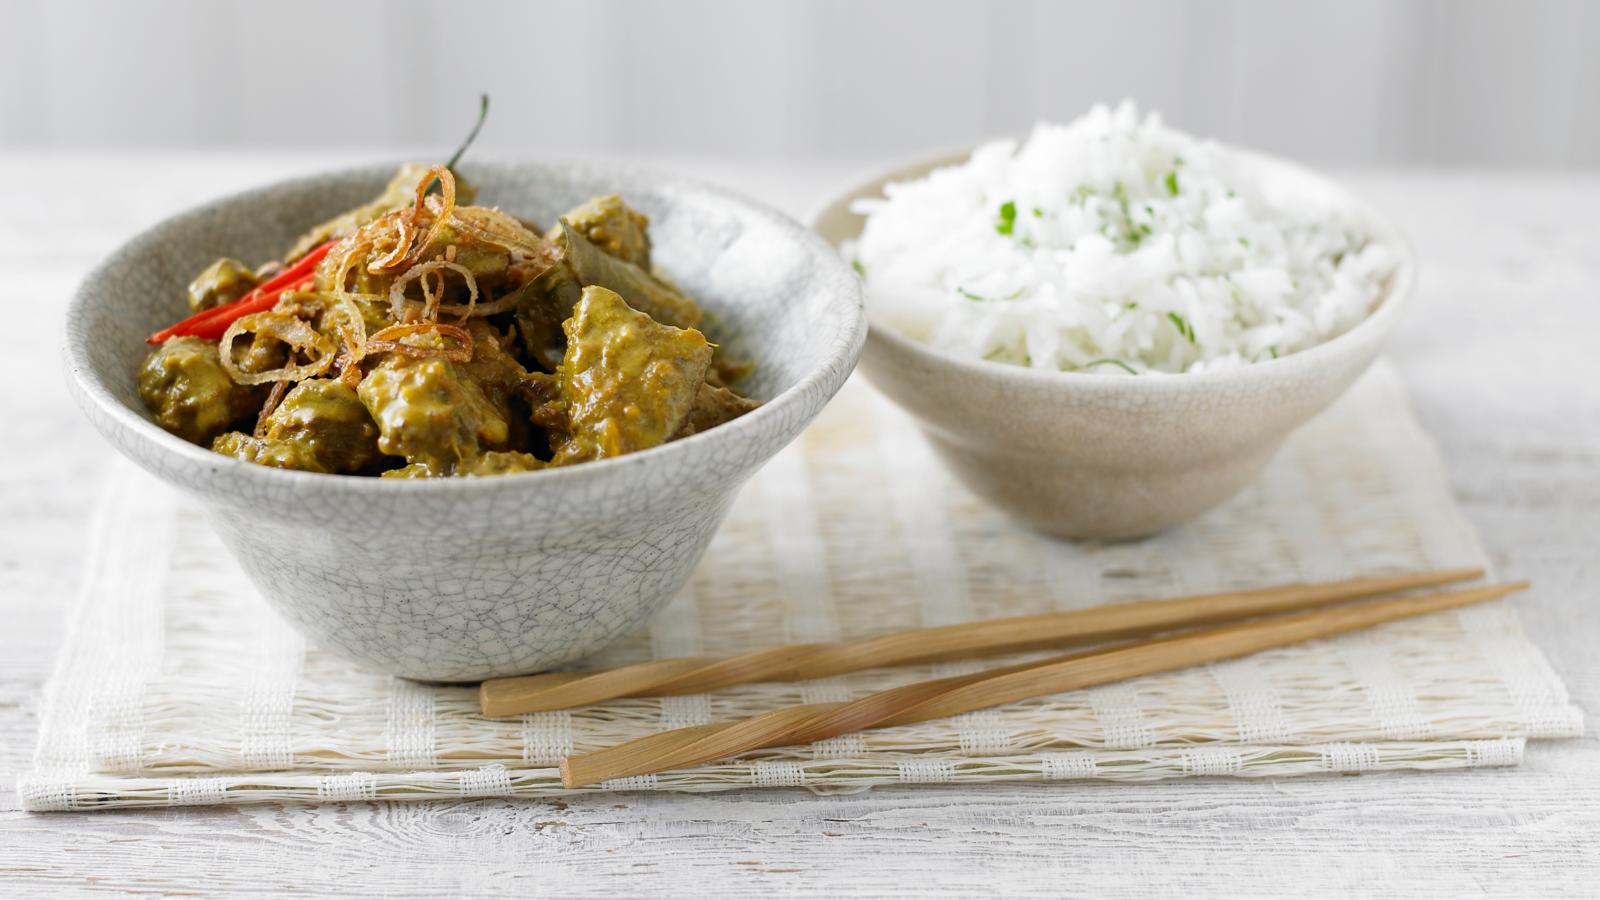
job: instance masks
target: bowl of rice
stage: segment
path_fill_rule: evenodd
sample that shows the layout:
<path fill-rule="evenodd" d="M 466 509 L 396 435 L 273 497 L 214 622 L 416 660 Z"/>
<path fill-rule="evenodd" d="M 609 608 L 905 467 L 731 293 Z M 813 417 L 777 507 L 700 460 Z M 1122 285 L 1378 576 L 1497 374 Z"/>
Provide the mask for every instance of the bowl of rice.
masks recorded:
<path fill-rule="evenodd" d="M 972 491 L 1037 529 L 1063 537 L 1116 539 L 1147 535 L 1196 516 L 1234 496 L 1257 477 L 1290 432 L 1334 401 L 1371 364 L 1413 288 L 1416 267 L 1409 248 L 1392 224 L 1337 184 L 1293 163 L 1186 134 L 1128 104 L 1097 108 L 1065 125 L 1040 124 L 1025 140 L 1006 140 L 893 168 L 838 196 L 814 217 L 813 226 L 844 252 L 863 280 L 871 328 L 860 368 L 873 385 L 913 415 L 942 459 Z"/>

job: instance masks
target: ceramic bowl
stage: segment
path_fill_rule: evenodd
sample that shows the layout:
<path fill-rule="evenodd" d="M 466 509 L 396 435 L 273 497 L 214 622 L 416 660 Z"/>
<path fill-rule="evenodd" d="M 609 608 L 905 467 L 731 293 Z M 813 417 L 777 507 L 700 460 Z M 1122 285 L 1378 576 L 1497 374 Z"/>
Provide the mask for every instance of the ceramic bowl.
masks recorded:
<path fill-rule="evenodd" d="M 311 639 L 370 668 L 418 679 L 456 681 L 543 670 L 593 653 L 653 615 L 685 584 L 740 485 L 809 423 L 850 374 L 866 331 L 858 280 L 827 244 L 792 220 L 753 202 L 698 182 L 621 168 L 531 164 L 471 164 L 463 172 L 487 202 L 541 223 L 594 195 L 616 192 L 651 217 L 656 264 L 707 309 L 717 324 L 709 335 L 758 366 L 743 388 L 765 405 L 729 424 L 644 452 L 568 468 L 492 477 L 408 481 L 290 472 L 237 462 L 172 436 L 156 426 L 136 395 L 135 370 L 147 352 L 144 336 L 182 315 L 186 280 L 218 256 L 272 259 L 306 226 L 374 196 L 394 169 L 377 167 L 292 181 L 230 197 L 168 220 L 129 242 L 86 277 L 69 310 L 65 355 L 80 406 L 110 442 L 146 470 L 200 500 L 225 543 L 268 600 Z"/>
<path fill-rule="evenodd" d="M 1258 176 L 1292 180 L 1316 191 L 1334 193 L 1365 217 L 1380 239 L 1395 247 L 1401 262 L 1371 315 L 1352 330 L 1312 349 L 1233 370 L 1194 374 L 1130 376 L 1039 371 L 994 362 L 966 360 L 943 354 L 877 324 L 871 328 L 860 368 L 875 387 L 913 415 L 942 459 L 973 492 L 1035 529 L 1066 538 L 1124 539 L 1148 535 L 1192 518 L 1228 500 L 1256 479 L 1288 435 L 1341 395 L 1375 358 L 1414 287 L 1415 265 L 1409 246 L 1388 222 L 1324 177 L 1275 158 L 1238 151 L 1248 157 Z M 936 168 L 966 161 L 970 150 L 896 167 L 842 193 L 813 216 L 813 227 L 834 245 L 858 236 L 864 220 L 848 210 L 855 198 L 880 196 L 885 183 L 921 177 Z"/>

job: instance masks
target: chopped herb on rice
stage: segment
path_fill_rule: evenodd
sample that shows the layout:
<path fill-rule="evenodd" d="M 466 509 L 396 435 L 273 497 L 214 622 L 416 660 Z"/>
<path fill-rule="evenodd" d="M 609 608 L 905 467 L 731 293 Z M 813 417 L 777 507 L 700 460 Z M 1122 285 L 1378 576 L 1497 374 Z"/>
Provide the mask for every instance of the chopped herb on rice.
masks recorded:
<path fill-rule="evenodd" d="M 1180 335 L 1186 339 L 1190 344 L 1195 344 L 1196 340 L 1193 328 L 1185 317 L 1175 312 L 1168 312 L 1167 317 L 1176 327 Z"/>
<path fill-rule="evenodd" d="M 1370 234 L 1356 213 L 1303 186 L 1279 184 L 1267 191 L 1229 148 L 1167 128 L 1155 114 L 1141 117 L 1130 102 L 1115 109 L 1098 107 L 1067 125 L 1039 125 L 1025 143 L 998 141 L 978 149 L 967 163 L 934 172 L 921 180 L 890 185 L 884 198 L 859 201 L 853 208 L 868 217 L 861 238 L 847 249 L 864 278 L 871 318 L 949 353 L 1047 369 L 1119 372 L 1193 372 L 1246 365 L 1306 349 L 1343 333 L 1367 316 L 1398 257 Z"/>
<path fill-rule="evenodd" d="M 1007 201 L 1000 206 L 997 224 L 995 225 L 996 232 L 1004 236 L 1011 236 L 1014 232 L 1016 217 L 1016 204 L 1012 201 Z"/>

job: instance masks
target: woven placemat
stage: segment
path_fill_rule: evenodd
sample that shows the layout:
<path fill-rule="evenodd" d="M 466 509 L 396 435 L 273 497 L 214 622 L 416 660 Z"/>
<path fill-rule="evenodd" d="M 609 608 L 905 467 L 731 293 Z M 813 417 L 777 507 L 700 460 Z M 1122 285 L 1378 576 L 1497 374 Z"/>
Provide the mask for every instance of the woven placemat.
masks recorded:
<path fill-rule="evenodd" d="M 791 641 L 816 641 L 1139 598 L 1374 573 L 1486 564 L 1485 555 L 1450 495 L 1437 454 L 1415 421 L 1393 372 L 1380 364 L 1335 407 L 1293 436 L 1260 483 L 1219 511 L 1152 540 L 1112 544 L 1072 544 L 1041 537 L 1014 525 L 952 482 L 901 412 L 853 381 L 798 443 L 784 451 L 745 488 L 688 588 L 661 617 L 588 664 L 613 665 L 661 656 L 729 654 Z M 734 718 L 786 704 L 846 699 L 899 683 L 987 667 L 993 660 L 869 672 L 797 684 L 753 685 L 697 696 L 621 701 L 497 722 L 479 717 L 471 688 L 422 685 L 366 672 L 304 642 L 258 598 L 193 507 L 148 477 L 119 462 L 97 518 L 80 605 L 47 696 L 35 771 L 18 784 L 25 807 L 38 810 L 163 805 L 566 794 L 553 767 L 563 756 L 664 729 Z M 1577 736 L 1582 722 L 1559 679 L 1521 631 L 1511 605 L 1498 603 L 1222 663 L 905 727 L 877 730 L 686 770 L 607 783 L 599 790 L 715 790 L 786 785 L 838 792 L 896 783 L 1291 775 L 1516 764 L 1528 739 Z"/>

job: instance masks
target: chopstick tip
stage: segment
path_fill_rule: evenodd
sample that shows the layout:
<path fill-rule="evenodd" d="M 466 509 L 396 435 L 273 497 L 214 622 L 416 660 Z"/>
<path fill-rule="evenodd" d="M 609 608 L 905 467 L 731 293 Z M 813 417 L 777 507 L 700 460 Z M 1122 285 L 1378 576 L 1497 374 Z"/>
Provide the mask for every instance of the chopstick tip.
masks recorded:
<path fill-rule="evenodd" d="M 504 691 L 499 679 L 489 679 L 480 683 L 478 690 L 478 702 L 481 715 L 486 718 L 504 718 L 520 714 L 523 710 L 509 708 L 504 696 Z"/>
<path fill-rule="evenodd" d="M 587 777 L 579 770 L 574 769 L 572 756 L 562 760 L 559 767 L 562 785 L 566 789 L 574 789 L 587 786 L 597 782 L 591 777 Z"/>

